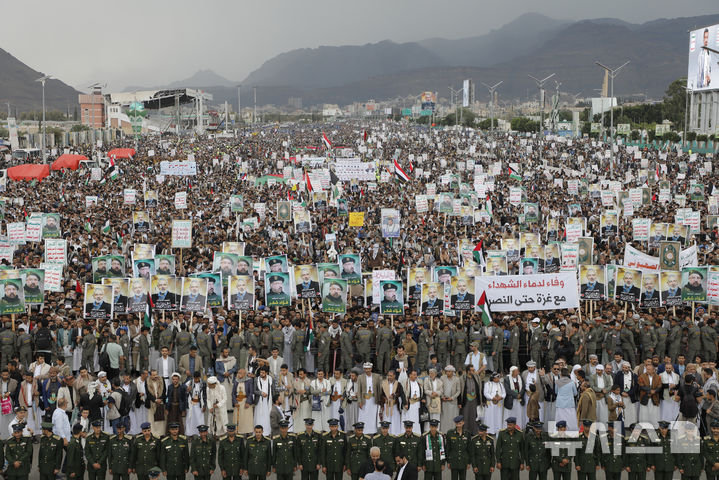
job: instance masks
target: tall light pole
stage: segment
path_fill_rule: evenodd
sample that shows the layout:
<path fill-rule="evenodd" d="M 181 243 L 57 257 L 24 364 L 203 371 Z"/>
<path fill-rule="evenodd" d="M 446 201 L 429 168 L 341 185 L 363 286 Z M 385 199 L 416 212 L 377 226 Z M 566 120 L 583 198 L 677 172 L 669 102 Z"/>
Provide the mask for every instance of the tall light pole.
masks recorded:
<path fill-rule="evenodd" d="M 528 75 L 536 84 L 539 91 L 540 113 L 540 136 L 544 135 L 543 134 L 543 118 L 545 99 L 543 84 L 556 75 L 553 73 L 541 80 L 531 75 Z"/>
<path fill-rule="evenodd" d="M 239 125 L 242 119 L 241 114 L 241 85 L 240 83 L 237 87 L 238 99 L 238 125 Z"/>
<path fill-rule="evenodd" d="M 493 131 L 494 127 L 494 100 L 495 92 L 499 85 L 500 85 L 504 82 L 501 81 L 492 86 L 490 86 L 482 82 L 481 82 L 488 90 L 490 95 L 491 103 L 490 101 L 491 117 L 491 126 L 490 131 Z"/>
<path fill-rule="evenodd" d="M 613 89 L 613 82 L 614 78 L 618 75 L 619 71 L 630 62 L 628 61 L 616 68 L 612 69 L 608 67 L 597 61 L 596 64 L 605 70 L 608 74 L 610 78 L 610 131 L 611 153 L 611 158 L 610 171 L 613 171 L 614 155 L 614 138 L 613 115 L 613 104 L 614 100 Z M 604 109 L 602 105 L 602 107 L 602 112 Z"/>
<path fill-rule="evenodd" d="M 41 83 L 42 87 L 42 122 L 43 124 L 41 142 L 42 153 L 43 163 L 47 162 L 46 161 L 45 140 L 46 125 L 45 116 L 45 85 L 46 81 L 53 77 L 49 75 L 45 75 L 35 80 Z"/>
<path fill-rule="evenodd" d="M 253 123 L 256 123 L 257 115 L 257 102 L 256 89 L 256 85 L 254 88 L 253 86 L 254 104 Z"/>
<path fill-rule="evenodd" d="M 688 102 L 689 96 L 693 93 L 693 89 L 683 86 L 681 87 L 685 89 L 685 111 L 684 126 L 682 138 L 682 147 L 685 148 L 686 146 L 687 124 L 688 122 Z"/>

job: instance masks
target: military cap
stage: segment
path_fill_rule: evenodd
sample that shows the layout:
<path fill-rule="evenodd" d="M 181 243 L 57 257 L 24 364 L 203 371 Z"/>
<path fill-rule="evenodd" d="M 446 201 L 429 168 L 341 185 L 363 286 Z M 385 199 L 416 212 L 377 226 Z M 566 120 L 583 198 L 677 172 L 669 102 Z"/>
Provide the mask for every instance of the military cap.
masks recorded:
<path fill-rule="evenodd" d="M 523 267 L 528 267 L 526 266 L 534 267 L 534 263 L 531 261 L 527 260 L 523 262 Z"/>
<path fill-rule="evenodd" d="M 90 424 L 94 427 L 101 427 L 103 423 L 103 421 L 98 419 L 99 420 L 95 420 Z"/>
<path fill-rule="evenodd" d="M 516 424 L 516 417 L 509 417 L 506 419 L 506 423 L 509 424 Z"/>
<path fill-rule="evenodd" d="M 305 424 L 308 425 L 313 425 L 314 423 L 314 419 L 312 418 L 305 418 L 304 421 Z"/>
<path fill-rule="evenodd" d="M 114 427 L 117 429 L 121 428 L 124 429 L 126 428 L 125 424 L 121 422 L 120 422 Z"/>
<path fill-rule="evenodd" d="M 206 432 L 210 429 L 209 428 L 208 426 L 203 424 L 204 425 L 199 425 L 197 428 L 199 432 Z"/>
<path fill-rule="evenodd" d="M 286 420 L 282 420 L 279 422 L 279 426 L 282 427 L 287 427 L 289 426 L 289 422 Z"/>
<path fill-rule="evenodd" d="M 385 283 L 382 288 L 383 288 L 384 291 L 391 290 L 397 290 L 397 286 L 393 283 Z"/>
<path fill-rule="evenodd" d="M 483 432 L 488 430 L 488 426 L 484 424 L 477 425 L 478 431 Z"/>
<path fill-rule="evenodd" d="M 448 269 L 444 268 L 441 268 L 437 270 L 437 275 L 440 276 L 446 274 L 451 275 L 452 272 Z"/>
<path fill-rule="evenodd" d="M 332 426 L 336 426 L 339 425 L 339 420 L 334 418 L 329 420 L 328 421 L 328 425 Z"/>
<path fill-rule="evenodd" d="M 52 431 L 53 427 L 53 423 L 51 422 L 42 422 L 41 425 L 42 429 Z"/>
<path fill-rule="evenodd" d="M 665 421 L 659 421 L 658 424 L 660 428 L 664 428 L 665 429 L 669 427 L 669 422 Z"/>
<path fill-rule="evenodd" d="M 365 422 L 357 422 L 353 424 L 353 427 L 356 429 L 364 429 L 365 424 L 363 423 Z"/>
<path fill-rule="evenodd" d="M 19 406 L 14 409 L 14 410 L 16 413 L 19 412 L 27 411 L 26 407 L 22 406 Z"/>
<path fill-rule="evenodd" d="M 556 422 L 556 427 L 559 428 L 566 428 L 567 426 L 567 422 L 563 420 L 559 420 L 561 421 Z"/>
<path fill-rule="evenodd" d="M 140 427 L 142 429 L 140 430 L 150 429 L 151 427 L 151 426 L 150 422 L 143 422 Z"/>
<path fill-rule="evenodd" d="M 464 421 L 464 419 L 463 415 L 458 415 L 453 418 L 454 423 L 458 423 Z"/>
<path fill-rule="evenodd" d="M 586 419 L 582 421 L 583 426 L 588 427 L 590 427 L 592 425 L 593 421 L 588 419 Z"/>
<path fill-rule="evenodd" d="M 162 471 L 159 467 L 154 467 L 148 471 L 148 473 L 149 477 L 154 478 L 158 478 Z"/>
<path fill-rule="evenodd" d="M 268 262 L 269 266 L 278 265 L 276 264 L 281 264 L 283 263 L 281 259 L 273 258 L 275 259 L 270 259 Z"/>
<path fill-rule="evenodd" d="M 177 428 L 180 426 L 178 422 L 171 422 L 170 424 L 169 422 L 168 428 L 172 429 Z"/>
<path fill-rule="evenodd" d="M 382 428 L 389 428 L 391 424 L 391 422 L 385 421 L 381 421 L 380 424 Z"/>
<path fill-rule="evenodd" d="M 704 277 L 700 270 L 693 269 L 689 271 L 688 274 L 689 275 L 695 274 L 699 276 L 703 279 Z"/>
<path fill-rule="evenodd" d="M 719 428 L 719 420 L 713 420 L 710 425 L 712 429 L 713 428 Z"/>
<path fill-rule="evenodd" d="M 544 424 L 544 423 L 540 421 L 536 421 L 532 423 L 532 427 L 536 429 L 542 429 Z"/>
<path fill-rule="evenodd" d="M 226 425 L 226 428 L 228 432 L 231 431 L 235 431 L 236 429 L 236 425 L 234 423 L 230 423 Z"/>
<path fill-rule="evenodd" d="M 150 268 L 150 264 L 147 262 L 142 261 L 137 264 L 137 268 Z"/>
<path fill-rule="evenodd" d="M 24 429 L 25 424 L 23 423 L 17 423 L 12 426 L 14 432 L 21 431 Z"/>
<path fill-rule="evenodd" d="M 410 420 L 406 420 L 403 422 L 405 427 L 410 428 L 412 428 L 414 423 L 414 422 Z"/>
<path fill-rule="evenodd" d="M 429 422 L 430 424 L 430 426 L 438 426 L 439 424 L 439 420 L 435 419 L 431 419 Z"/>
<path fill-rule="evenodd" d="M 347 256 L 343 258 L 342 263 L 343 264 L 351 263 L 355 263 L 357 261 L 353 258 L 355 257 Z"/>

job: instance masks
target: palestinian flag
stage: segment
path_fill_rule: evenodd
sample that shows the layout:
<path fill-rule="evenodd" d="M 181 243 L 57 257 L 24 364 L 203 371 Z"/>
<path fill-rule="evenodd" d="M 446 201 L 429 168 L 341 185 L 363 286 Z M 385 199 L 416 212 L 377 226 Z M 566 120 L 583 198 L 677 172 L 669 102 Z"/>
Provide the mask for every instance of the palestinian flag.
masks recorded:
<path fill-rule="evenodd" d="M 120 232 L 116 233 L 115 237 L 118 248 L 122 248 L 123 236 L 119 233 Z"/>
<path fill-rule="evenodd" d="M 308 192 L 312 192 L 313 190 L 311 182 L 309 176 L 307 172 L 305 172 L 305 175 L 306 187 L 308 191 Z"/>
<path fill-rule="evenodd" d="M 306 342 L 304 348 L 305 352 L 308 352 L 314 339 L 313 328 L 313 317 L 311 309 L 310 311 L 309 320 L 306 332 Z"/>
<path fill-rule="evenodd" d="M 109 172 L 109 176 L 110 180 L 115 180 L 119 176 L 119 172 L 117 168 L 115 167 L 113 167 Z"/>
<path fill-rule="evenodd" d="M 102 233 L 106 234 L 109 233 L 109 232 L 111 228 L 110 224 L 110 220 L 108 219 L 105 224 L 102 228 Z"/>
<path fill-rule="evenodd" d="M 476 263 L 480 265 L 484 265 L 484 253 L 482 245 L 482 240 L 480 240 L 478 244 L 475 247 L 473 251 L 473 257 Z"/>
<path fill-rule="evenodd" d="M 409 181 L 409 177 L 406 172 L 402 169 L 396 159 L 393 160 L 394 168 L 394 172 L 398 179 L 404 182 L 408 182 Z"/>
<path fill-rule="evenodd" d="M 324 145 L 326 149 L 332 149 L 332 144 L 324 132 L 322 134 L 322 140 Z"/>
<path fill-rule="evenodd" d="M 84 227 L 85 229 L 88 233 L 92 231 L 92 226 L 89 220 L 89 219 L 85 221 Z"/>
<path fill-rule="evenodd" d="M 485 326 L 489 326 L 491 324 L 492 320 L 490 307 L 490 303 L 486 297 L 486 292 L 483 291 L 481 296 L 477 304 L 480 309 L 482 322 Z"/>
<path fill-rule="evenodd" d="M 508 173 L 511 178 L 522 181 L 522 177 L 521 174 L 510 166 L 508 168 Z"/>

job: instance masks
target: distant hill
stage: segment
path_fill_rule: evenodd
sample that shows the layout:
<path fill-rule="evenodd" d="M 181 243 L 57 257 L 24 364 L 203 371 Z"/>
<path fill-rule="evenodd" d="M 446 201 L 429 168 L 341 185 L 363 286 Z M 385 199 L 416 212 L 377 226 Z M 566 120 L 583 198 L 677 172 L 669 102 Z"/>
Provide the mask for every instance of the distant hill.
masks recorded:
<path fill-rule="evenodd" d="M 205 69 L 198 71 L 190 77 L 183 80 L 175 81 L 168 84 L 149 87 L 132 85 L 125 87 L 123 91 L 166 89 L 177 88 L 197 88 L 204 89 L 210 87 L 233 87 L 238 83 L 227 79 L 209 69 Z"/>
<path fill-rule="evenodd" d="M 34 81 L 45 74 L 32 69 L 23 63 L 5 50 L 0 49 L 0 103 L 9 102 L 13 111 L 42 110 L 42 88 L 40 82 Z M 45 89 L 45 100 L 46 110 L 60 110 L 64 112 L 69 106 L 71 113 L 78 102 L 78 91 L 58 79 L 51 79 L 46 82 Z M 0 104 L 4 111 L 6 105 Z"/>

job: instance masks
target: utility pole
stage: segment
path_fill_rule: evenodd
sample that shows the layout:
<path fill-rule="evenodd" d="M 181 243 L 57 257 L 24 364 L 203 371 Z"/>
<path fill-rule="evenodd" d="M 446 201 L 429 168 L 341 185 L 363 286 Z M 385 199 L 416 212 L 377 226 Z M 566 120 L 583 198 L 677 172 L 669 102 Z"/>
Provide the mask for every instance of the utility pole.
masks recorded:
<path fill-rule="evenodd" d="M 41 83 L 42 87 L 42 132 L 41 143 L 43 163 L 47 162 L 46 161 L 45 140 L 46 127 L 45 114 L 45 84 L 48 79 L 53 78 L 49 75 L 45 75 L 35 80 Z"/>
<path fill-rule="evenodd" d="M 682 139 L 682 147 L 686 149 L 686 140 L 687 132 L 688 116 L 689 96 L 693 93 L 692 89 L 688 88 L 689 87 L 682 86 L 685 90 L 685 110 L 684 127 Z"/>
<path fill-rule="evenodd" d="M 237 87 L 238 97 L 238 122 L 237 120 L 238 126 L 242 120 L 241 113 L 241 85 L 240 83 Z"/>
<path fill-rule="evenodd" d="M 504 82 L 501 81 L 492 86 L 490 86 L 484 82 L 480 82 L 488 89 L 490 95 L 491 103 L 490 101 L 491 117 L 491 124 L 490 131 L 493 131 L 494 127 L 494 102 L 495 92 L 498 87 Z"/>
<path fill-rule="evenodd" d="M 531 75 L 527 75 L 534 80 L 539 90 L 540 114 L 540 119 L 539 132 L 540 136 L 543 136 L 543 118 L 545 99 L 544 83 L 556 75 L 553 73 L 540 81 L 539 79 Z"/>
<path fill-rule="evenodd" d="M 621 69 L 625 66 L 631 62 L 627 61 L 619 67 L 612 69 L 604 65 L 599 62 L 594 62 L 599 66 L 605 70 L 608 74 L 610 78 L 610 128 L 611 150 L 611 157 L 610 172 L 613 172 L 614 156 L 614 137 L 613 114 L 614 101 L 613 88 L 613 83 L 614 79 L 618 74 Z"/>
<path fill-rule="evenodd" d="M 253 87 L 254 103 L 253 123 L 253 124 L 256 123 L 257 119 L 257 104 L 256 87 Z"/>

